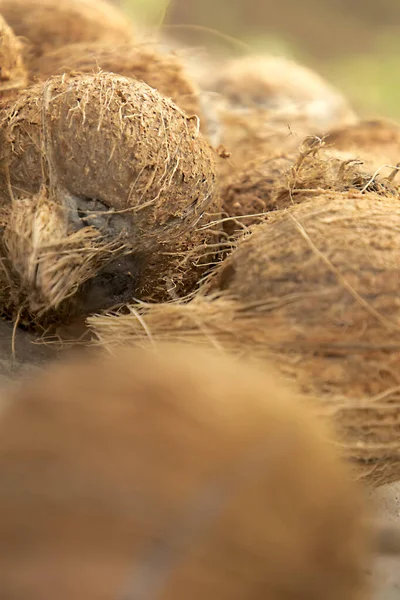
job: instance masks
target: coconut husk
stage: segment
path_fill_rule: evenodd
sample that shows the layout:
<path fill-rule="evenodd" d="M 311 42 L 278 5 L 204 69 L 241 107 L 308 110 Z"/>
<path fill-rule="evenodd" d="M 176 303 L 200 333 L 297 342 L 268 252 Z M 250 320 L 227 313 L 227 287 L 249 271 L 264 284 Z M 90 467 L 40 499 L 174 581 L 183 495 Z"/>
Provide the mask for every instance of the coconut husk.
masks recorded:
<path fill-rule="evenodd" d="M 148 343 L 149 335 L 152 341 L 175 339 L 208 344 L 262 361 L 271 361 L 305 393 L 319 398 L 321 408 L 336 425 L 343 441 L 343 450 L 355 466 L 357 474 L 376 486 L 400 479 L 400 446 L 398 435 L 400 424 L 400 390 L 398 374 L 400 359 L 400 329 L 398 287 L 400 279 L 399 248 L 400 205 L 397 199 L 388 199 L 372 193 L 326 193 L 288 209 L 269 214 L 265 224 L 256 226 L 251 234 L 242 238 L 236 249 L 216 270 L 205 290 L 223 297 L 201 297 L 186 305 L 133 307 L 131 315 L 93 317 L 90 324 L 102 345 Z"/>
<path fill-rule="evenodd" d="M 225 231 L 230 235 L 241 232 L 248 227 L 264 220 L 267 212 L 290 207 L 305 200 L 329 191 L 345 192 L 350 190 L 366 192 L 372 191 L 387 197 L 399 195 L 393 181 L 379 177 L 379 174 L 365 171 L 362 161 L 344 156 L 330 147 L 321 138 L 307 137 L 296 153 L 276 155 L 264 160 L 251 162 L 229 178 L 221 188 L 220 193 L 223 211 L 228 217 L 223 223 Z"/>
<path fill-rule="evenodd" d="M 44 81 L 53 75 L 59 75 L 72 72 L 91 73 L 95 72 L 99 69 L 128 77 L 134 77 L 146 83 L 174 101 L 181 108 L 186 111 L 189 116 L 200 115 L 199 93 L 197 88 L 179 57 L 172 53 L 163 53 L 150 44 L 138 44 L 128 43 L 122 44 L 98 42 L 71 44 L 40 56 L 33 64 L 31 70 L 33 76 Z"/>
<path fill-rule="evenodd" d="M 67 228 L 81 229 L 87 226 L 95 228 L 105 244 L 122 242 L 127 251 L 125 260 L 105 270 L 93 284 L 96 288 L 84 291 L 93 299 L 98 293 L 104 305 L 96 305 L 95 310 L 129 301 L 134 298 L 169 297 L 169 289 L 173 286 L 176 296 L 187 294 L 205 270 L 198 268 L 206 256 L 206 247 L 214 234 L 212 230 L 203 228 L 214 212 L 218 212 L 218 203 L 214 194 L 215 180 L 213 151 L 199 133 L 197 119 L 188 117 L 174 103 L 143 83 L 110 74 L 100 73 L 93 76 L 55 77 L 22 93 L 16 103 L 9 106 L 0 124 L 2 159 L 0 170 L 2 202 L 5 207 L 39 194 L 43 187 L 47 190 L 49 199 L 64 210 L 68 220 Z"/>
<path fill-rule="evenodd" d="M 231 155 L 230 160 L 220 164 L 223 175 L 243 166 L 243 162 L 267 157 L 278 148 L 287 152 L 294 150 L 305 136 L 321 133 L 336 126 L 346 125 L 355 121 L 355 116 L 343 96 L 314 72 L 302 66 L 283 58 L 270 56 L 250 56 L 232 60 L 214 69 L 214 75 L 207 72 L 202 83 L 205 94 L 207 121 L 215 121 L 213 139 L 214 145 L 223 145 Z"/>
<path fill-rule="evenodd" d="M 0 509 L 4 516 L 0 524 L 0 547 L 4 556 L 0 584 L 4 597 L 28 597 L 32 600 L 55 597 L 59 600 L 82 597 L 89 600 L 112 597 L 150 598 L 156 588 L 160 596 L 179 600 L 207 598 L 214 600 L 271 598 L 290 600 L 295 597 L 357 600 L 366 591 L 371 539 L 367 508 L 361 490 L 352 482 L 331 441 L 331 435 L 296 393 L 285 388 L 273 373 L 263 372 L 209 352 L 172 346 L 153 352 L 126 351 L 114 357 L 88 358 L 50 370 L 8 396 L 0 424 Z"/>
<path fill-rule="evenodd" d="M 362 120 L 347 127 L 337 128 L 330 132 L 326 137 L 326 142 L 337 150 L 344 151 L 351 153 L 359 158 L 364 164 L 367 169 L 378 172 L 383 176 L 390 176 L 394 169 L 400 162 L 400 126 L 396 123 L 386 119 L 377 119 L 375 120 Z"/>
<path fill-rule="evenodd" d="M 22 89 L 27 86 L 27 76 L 22 57 L 22 53 L 23 45 L 0 14 L 0 102 L 13 97 Z"/>
<path fill-rule="evenodd" d="M 24 49 L 24 56 L 27 66 L 30 67 L 31 61 L 45 53 L 71 43 L 101 41 L 119 44 L 131 40 L 133 33 L 132 24 L 124 13 L 104 0 L 39 0 L 0 0 L 0 12 L 17 36 L 25 38 L 28 43 Z"/>

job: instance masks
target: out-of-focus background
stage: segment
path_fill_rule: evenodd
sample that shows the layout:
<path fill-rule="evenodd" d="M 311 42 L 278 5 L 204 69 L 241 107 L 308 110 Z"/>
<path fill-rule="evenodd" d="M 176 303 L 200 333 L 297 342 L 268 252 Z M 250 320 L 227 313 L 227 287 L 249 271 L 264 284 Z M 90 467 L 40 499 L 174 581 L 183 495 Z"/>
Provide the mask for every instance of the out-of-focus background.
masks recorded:
<path fill-rule="evenodd" d="M 400 0 L 394 0 L 294 0 L 113 0 L 146 26 L 163 27 L 167 35 L 171 34 L 185 44 L 198 47 L 214 45 L 220 50 L 237 54 L 246 53 L 246 48 L 277 53 L 296 59 L 317 70 L 342 89 L 361 113 L 366 116 L 381 115 L 400 119 Z"/>

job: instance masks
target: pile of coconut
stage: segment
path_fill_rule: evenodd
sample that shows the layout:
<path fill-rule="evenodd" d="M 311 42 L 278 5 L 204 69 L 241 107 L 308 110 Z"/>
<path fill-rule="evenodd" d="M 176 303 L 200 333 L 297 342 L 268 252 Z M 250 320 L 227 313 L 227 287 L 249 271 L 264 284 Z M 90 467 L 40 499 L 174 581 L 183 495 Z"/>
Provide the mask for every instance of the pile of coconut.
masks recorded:
<path fill-rule="evenodd" d="M 23 332 L 37 343 L 83 344 L 82 358 L 8 396 L 0 446 L 3 512 L 10 517 L 0 526 L 10 567 L 0 577 L 5 594 L 43 598 L 56 582 L 53 596 L 100 598 L 105 594 L 134 598 L 154 596 L 154 587 L 171 597 L 231 598 L 251 596 L 254 582 L 267 580 L 259 595 L 287 600 L 294 595 L 355 600 L 365 582 L 364 566 L 371 549 L 371 534 L 356 478 L 375 486 L 400 480 L 400 203 L 399 199 L 400 125 L 382 119 L 362 120 L 339 91 L 310 69 L 283 58 L 265 55 L 205 59 L 200 66 L 187 59 L 186 50 L 140 30 L 119 9 L 102 0 L 0 0 L 0 316 L 12 331 L 10 355 Z M 165 575 L 190 537 L 209 527 L 210 518 L 217 523 L 212 536 L 170 580 Z M 61 546 L 49 532 L 55 524 L 63 532 L 68 520 L 71 545 Z M 142 528 L 127 515 L 133 505 L 144 511 Z M 25 563 L 21 553 L 28 546 L 39 550 Z M 51 570 L 54 556 L 62 557 L 63 569 Z M 129 577 L 132 556 L 138 567 L 138 577 Z M 225 497 L 229 502 L 226 514 L 217 512 Z M 93 513 L 89 507 L 92 496 L 100 502 Z M 98 573 L 94 590 L 90 567 Z M 109 566 L 118 554 L 118 569 Z M 286 502 L 295 496 L 297 509 Z M 95 559 L 86 565 L 85 552 Z"/>

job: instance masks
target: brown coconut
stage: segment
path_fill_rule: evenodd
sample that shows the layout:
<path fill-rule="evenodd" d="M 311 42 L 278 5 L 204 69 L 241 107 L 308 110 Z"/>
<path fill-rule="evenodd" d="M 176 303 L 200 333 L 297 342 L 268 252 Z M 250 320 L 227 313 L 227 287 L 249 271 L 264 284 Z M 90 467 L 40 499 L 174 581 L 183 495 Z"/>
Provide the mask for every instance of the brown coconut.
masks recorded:
<path fill-rule="evenodd" d="M 215 145 L 222 144 L 232 155 L 231 159 L 232 169 L 242 166 L 244 160 L 251 160 L 267 155 L 278 147 L 288 150 L 295 148 L 304 136 L 319 133 L 336 126 L 349 124 L 355 120 L 355 116 L 342 95 L 313 71 L 284 58 L 271 56 L 248 56 L 219 65 L 214 70 L 214 75 L 206 72 L 202 84 L 206 96 L 206 104 L 218 125 L 214 138 Z M 229 171 L 227 162 L 221 165 L 222 172 Z"/>
<path fill-rule="evenodd" d="M 111 358 L 88 359 L 52 369 L 7 398 L 0 423 L 0 504 L 1 590 L 4 598 L 105 600 L 111 598 L 161 598 L 179 600 L 208 598 L 212 600 L 245 599 L 291 600 L 300 596 L 312 600 L 357 600 L 363 596 L 369 557 L 370 538 L 362 495 L 338 457 L 327 431 L 297 395 L 286 389 L 272 373 L 262 372 L 215 354 L 187 348 L 168 347 L 158 352 L 127 351 Z"/>
<path fill-rule="evenodd" d="M 400 162 L 400 126 L 396 123 L 386 119 L 378 119 L 374 120 L 362 120 L 347 127 L 337 128 L 330 132 L 326 137 L 326 142 L 331 145 L 336 149 L 344 152 L 351 153 L 359 158 L 369 170 L 377 171 L 381 176 L 392 177 L 396 174 L 395 168 Z"/>
<path fill-rule="evenodd" d="M 21 202 L 28 212 L 26 222 L 41 222 L 41 216 L 32 218 L 28 200 L 40 196 L 43 188 L 47 197 L 62 213 L 62 235 L 55 231 L 51 241 L 48 236 L 39 243 L 45 249 L 53 242 L 57 244 L 69 234 L 88 228 L 101 239 L 103 247 L 125 246 L 125 258 L 121 263 L 119 251 L 112 266 L 101 272 L 84 291 L 81 308 L 89 301 L 88 310 L 97 310 L 136 298 L 171 297 L 170 289 L 177 297 L 189 291 L 203 272 L 198 266 L 207 254 L 206 241 L 213 233 L 203 228 L 207 213 L 216 211 L 214 195 L 215 178 L 213 152 L 199 133 L 197 119 L 188 117 L 172 102 L 144 83 L 103 73 L 94 76 L 56 77 L 21 94 L 17 102 L 9 107 L 0 124 L 2 159 L 0 168 L 1 192 L 5 223 L 24 223 L 23 214 L 13 218 L 13 212 L 21 210 Z M 66 285 L 63 271 L 57 268 L 54 259 L 52 287 L 57 287 L 58 301 L 54 301 L 40 282 L 34 269 L 34 280 L 27 286 L 26 303 L 36 313 L 39 299 L 43 310 L 59 307 L 60 301 L 78 290 L 80 283 Z M 11 227 L 7 239 L 25 238 L 31 234 Z M 26 271 L 18 270 L 24 288 L 29 278 Z M 87 266 L 86 245 L 79 261 Z M 13 253 L 5 255 L 16 268 Z"/>
<path fill-rule="evenodd" d="M 267 159 L 251 162 L 231 175 L 221 187 L 220 193 L 223 210 L 227 218 L 223 222 L 225 231 L 230 235 L 241 232 L 249 226 L 264 220 L 267 212 L 289 207 L 311 197 L 318 196 L 324 191 L 346 192 L 350 190 L 373 191 L 385 196 L 397 196 L 398 191 L 393 182 L 381 178 L 372 171 L 366 172 L 363 162 L 354 158 L 349 158 L 328 146 L 320 138 L 310 137 L 305 139 L 296 153 L 277 154 Z"/>
<path fill-rule="evenodd" d="M 172 53 L 162 53 L 149 44 L 91 42 L 67 45 L 40 56 L 33 64 L 31 69 L 32 75 L 46 81 L 50 76 L 73 72 L 92 73 L 99 69 L 129 77 L 134 77 L 146 83 L 174 101 L 181 108 L 187 112 L 189 116 L 200 115 L 199 94 L 196 86 L 190 77 L 183 63 L 178 56 Z"/>
<path fill-rule="evenodd" d="M 398 376 L 400 361 L 400 302 L 398 292 L 400 281 L 399 251 L 400 204 L 396 198 L 387 199 L 372 193 L 326 193 L 285 210 L 269 214 L 265 224 L 256 226 L 251 234 L 238 243 L 237 249 L 218 267 L 206 290 L 222 297 L 201 297 L 187 305 L 159 305 L 133 308 L 131 315 L 94 317 L 90 323 L 104 346 L 123 343 L 140 344 L 153 340 L 185 340 L 189 342 L 211 344 L 262 360 L 272 360 L 285 376 L 293 380 L 303 392 L 319 398 L 322 411 L 335 422 L 342 437 L 344 452 L 356 466 L 356 474 L 377 485 L 400 479 L 400 389 Z"/>
<path fill-rule="evenodd" d="M 118 8 L 103 0 L 0 0 L 0 12 L 17 36 L 25 38 L 28 43 L 25 49 L 26 65 L 30 66 L 30 61 L 45 53 L 70 43 L 102 41 L 119 44 L 132 38 L 132 25 L 127 17 Z"/>
<path fill-rule="evenodd" d="M 21 42 L 0 14 L 0 102 L 13 97 L 22 89 L 27 85 L 27 76 L 22 57 L 22 51 L 23 47 Z"/>

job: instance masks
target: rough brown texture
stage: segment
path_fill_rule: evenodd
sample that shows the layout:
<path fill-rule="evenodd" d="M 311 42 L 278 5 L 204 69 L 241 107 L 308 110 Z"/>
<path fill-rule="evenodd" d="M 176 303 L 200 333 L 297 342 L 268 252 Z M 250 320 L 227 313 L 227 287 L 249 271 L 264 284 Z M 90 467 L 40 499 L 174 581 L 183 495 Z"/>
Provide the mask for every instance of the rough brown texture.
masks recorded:
<path fill-rule="evenodd" d="M 153 339 L 175 339 L 209 343 L 261 359 L 273 360 L 284 374 L 294 380 L 304 392 L 320 397 L 320 406 L 337 424 L 343 438 L 344 451 L 352 459 L 360 474 L 376 485 L 400 479 L 400 389 L 398 376 L 400 360 L 400 302 L 398 292 L 400 281 L 399 251 L 400 205 L 396 198 L 386 199 L 375 194 L 354 193 L 343 194 L 327 193 L 286 210 L 270 214 L 266 223 L 255 227 L 253 233 L 242 240 L 235 251 L 218 268 L 206 288 L 230 298 L 201 298 L 187 305 L 145 307 L 139 311 L 141 320 L 135 324 L 135 316 L 92 318 L 91 323 L 103 344 L 127 342 L 142 343 L 148 334 Z M 143 322 L 147 328 L 140 331 Z"/>
<path fill-rule="evenodd" d="M 130 254 L 125 261 L 100 276 L 98 294 L 115 292 L 115 298 L 106 300 L 96 310 L 138 297 L 168 297 L 165 281 L 177 288 L 176 293 L 186 291 L 200 275 L 194 267 L 202 260 L 208 232 L 201 229 L 209 212 L 217 212 L 214 196 L 215 181 L 213 152 L 199 133 L 197 120 L 189 118 L 174 103 L 143 83 L 110 74 L 100 73 L 93 76 L 55 77 L 24 92 L 3 117 L 0 128 L 2 155 L 0 172 L 2 203 L 6 206 L 38 194 L 45 186 L 49 200 L 62 207 L 68 220 L 66 230 L 73 231 L 92 226 L 107 242 L 117 240 L 125 245 Z M 198 256 L 194 250 L 197 246 L 201 250 Z"/>
<path fill-rule="evenodd" d="M 22 89 L 27 85 L 27 76 L 22 57 L 22 53 L 23 45 L 0 14 L 0 101 L 13 97 Z"/>
<path fill-rule="evenodd" d="M 73 44 L 57 49 L 38 58 L 32 66 L 32 75 L 46 81 L 50 76 L 73 72 L 92 73 L 99 70 L 111 72 L 128 77 L 134 77 L 146 83 L 174 101 L 181 108 L 190 116 L 195 114 L 200 116 L 199 94 L 197 88 L 191 79 L 182 61 L 172 53 L 162 53 L 149 44 L 121 44 L 97 42 Z"/>
<path fill-rule="evenodd" d="M 391 182 L 379 179 L 372 171 L 368 173 L 361 161 L 354 158 L 346 158 L 336 151 L 326 146 L 320 138 L 310 137 L 305 139 L 296 153 L 275 155 L 268 159 L 252 162 L 232 175 L 223 185 L 220 192 L 224 213 L 232 219 L 224 221 L 224 230 L 231 235 L 238 232 L 243 232 L 243 228 L 263 221 L 267 212 L 289 207 L 310 198 L 321 195 L 321 191 L 330 191 L 345 192 L 351 190 L 374 191 L 384 196 L 398 196 L 398 191 Z"/>
<path fill-rule="evenodd" d="M 168 347 L 156 352 L 127 351 L 116 357 L 82 361 L 50 370 L 7 399 L 0 423 L 0 507 L 1 589 L 3 598 L 108 600 L 112 598 L 139 598 L 236 600 L 259 599 L 355 600 L 363 597 L 370 542 L 363 498 L 337 456 L 328 433 L 296 394 L 282 386 L 273 373 L 262 373 L 216 354 L 185 348 Z"/>
<path fill-rule="evenodd" d="M 117 43 L 130 40 L 132 36 L 132 25 L 124 14 L 114 6 L 103 0 L 0 0 L 0 12 L 17 36 L 21 36 L 26 39 L 28 43 L 25 48 L 25 58 L 28 67 L 31 60 L 53 49 L 58 48 L 70 43 L 102 40 Z"/>

